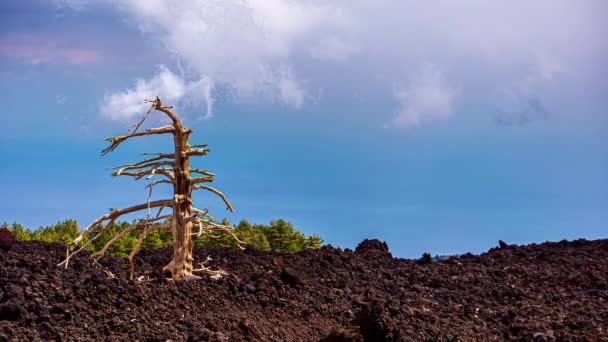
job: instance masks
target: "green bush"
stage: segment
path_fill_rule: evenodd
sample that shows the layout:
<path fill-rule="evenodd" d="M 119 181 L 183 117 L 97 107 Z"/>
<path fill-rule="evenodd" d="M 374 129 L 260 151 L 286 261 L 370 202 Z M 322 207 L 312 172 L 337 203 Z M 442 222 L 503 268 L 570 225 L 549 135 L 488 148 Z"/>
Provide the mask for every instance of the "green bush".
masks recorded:
<path fill-rule="evenodd" d="M 34 231 L 31 235 L 31 240 L 37 240 L 47 242 L 51 242 L 64 244 L 68 244 L 76 238 L 80 232 L 79 227 L 77 222 L 73 220 L 66 220 L 53 225 L 39 228 L 39 229 Z"/>
<path fill-rule="evenodd" d="M 320 249 L 324 240 L 317 235 L 306 236 L 292 226 L 292 224 L 283 219 L 271 220 L 270 225 L 256 224 L 250 224 L 247 220 L 243 220 L 235 227 L 234 234 L 242 241 L 252 248 L 264 251 L 270 251 L 291 253 L 309 249 Z M 47 227 L 41 227 L 32 231 L 17 223 L 10 224 L 4 223 L 1 227 L 12 231 L 18 241 L 36 240 L 67 245 L 75 239 L 80 233 L 79 227 L 76 221 L 69 219 Z M 222 231 L 218 231 L 192 237 L 196 246 L 209 246 L 229 248 L 238 248 L 237 243 L 229 233 Z M 116 240 L 108 250 L 109 254 L 120 257 L 127 257 L 135 245 L 141 231 L 135 230 L 125 234 L 122 238 Z M 166 230 L 154 230 L 148 233 L 142 245 L 142 249 L 155 249 L 170 246 L 172 239 L 171 231 Z M 87 251 L 99 251 L 115 236 L 130 225 L 128 222 L 113 223 L 113 225 L 88 246 Z M 96 225 L 83 241 L 87 241 L 105 227 L 101 225 Z M 220 224 L 231 225 L 226 218 Z M 194 233 L 198 231 L 198 226 L 194 226 Z"/>

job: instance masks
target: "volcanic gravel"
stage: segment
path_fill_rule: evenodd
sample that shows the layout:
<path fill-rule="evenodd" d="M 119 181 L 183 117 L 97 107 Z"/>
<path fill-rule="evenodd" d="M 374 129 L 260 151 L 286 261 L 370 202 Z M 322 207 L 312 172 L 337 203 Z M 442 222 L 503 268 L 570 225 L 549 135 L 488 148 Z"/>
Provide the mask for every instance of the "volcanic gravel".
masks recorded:
<path fill-rule="evenodd" d="M 136 258 L 136 272 L 141 281 L 128 281 L 128 261 L 109 257 L 101 260 L 101 265 L 93 264 L 86 253 L 73 257 L 67 269 L 55 267 L 66 254 L 63 246 L 38 242 L 17 242 L 7 251 L 0 251 L 0 340 L 161 341 L 531 341 L 608 341 L 608 240 L 557 242 L 514 247 L 505 243 L 479 256 L 469 254 L 436 260 L 427 255 L 419 260 L 393 259 L 386 245 L 376 240 L 366 240 L 354 251 L 325 247 L 320 250 L 289 254 L 209 248 L 195 249 L 195 260 L 201 261 L 210 255 L 213 259 L 208 265 L 226 270 L 230 275 L 216 281 L 207 277 L 197 281 L 177 282 L 166 280 L 159 270 L 170 260 L 171 250 L 142 251 Z M 107 270 L 117 276 L 111 279 Z"/>

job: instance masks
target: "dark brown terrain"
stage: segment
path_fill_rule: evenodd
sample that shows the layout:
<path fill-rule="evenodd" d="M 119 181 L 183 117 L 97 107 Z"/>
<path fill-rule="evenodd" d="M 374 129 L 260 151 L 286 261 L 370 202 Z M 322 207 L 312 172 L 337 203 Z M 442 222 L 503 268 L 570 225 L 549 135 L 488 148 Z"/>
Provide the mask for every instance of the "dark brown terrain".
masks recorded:
<path fill-rule="evenodd" d="M 158 271 L 170 258 L 171 250 L 144 251 L 136 259 L 137 275 L 146 277 L 146 282 L 128 282 L 128 261 L 106 257 L 101 263 L 117 277 L 111 280 L 101 267 L 92 264 L 86 254 L 74 257 L 67 270 L 54 266 L 66 255 L 63 246 L 38 242 L 16 242 L 9 251 L 0 251 L 0 340 L 208 341 L 506 341 L 608 341 L 608 240 L 561 242 L 524 246 L 502 245 L 479 256 L 469 254 L 435 261 L 428 257 L 412 260 L 392 258 L 385 244 L 372 240 L 361 244 L 356 251 L 341 251 L 331 247 L 294 254 L 278 254 L 251 250 L 195 249 L 195 260 L 202 260 L 209 255 L 215 259 L 209 264 L 227 270 L 231 275 L 216 281 L 206 277 L 200 281 L 178 282 L 167 281 Z"/>

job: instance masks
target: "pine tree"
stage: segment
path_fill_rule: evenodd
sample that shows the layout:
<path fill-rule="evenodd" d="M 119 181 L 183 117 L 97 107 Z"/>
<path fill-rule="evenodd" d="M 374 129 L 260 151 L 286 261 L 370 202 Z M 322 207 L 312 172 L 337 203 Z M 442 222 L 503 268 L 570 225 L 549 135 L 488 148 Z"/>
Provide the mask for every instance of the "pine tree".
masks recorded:
<path fill-rule="evenodd" d="M 242 241 L 252 248 L 264 251 L 271 251 L 270 245 L 267 239 L 263 229 L 266 228 L 262 225 L 251 225 L 247 220 L 242 220 L 235 229 L 235 233 L 238 237 Z"/>
<path fill-rule="evenodd" d="M 264 232 L 269 243 L 272 251 L 287 253 L 291 253 L 303 250 L 306 246 L 306 239 L 302 233 L 298 231 L 288 222 L 282 219 L 277 220 L 272 220 L 269 227 L 264 230 Z"/>
<path fill-rule="evenodd" d="M 307 239 L 306 248 L 309 249 L 316 250 L 321 248 L 324 240 L 319 236 L 314 234 L 312 235 L 307 237 Z"/>

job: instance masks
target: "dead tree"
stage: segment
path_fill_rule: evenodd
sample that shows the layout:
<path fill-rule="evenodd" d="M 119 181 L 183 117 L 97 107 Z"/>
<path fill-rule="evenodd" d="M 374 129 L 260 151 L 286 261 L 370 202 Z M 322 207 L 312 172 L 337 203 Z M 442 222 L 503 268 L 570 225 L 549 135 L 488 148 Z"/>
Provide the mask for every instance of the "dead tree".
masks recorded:
<path fill-rule="evenodd" d="M 133 257 L 139 250 L 148 232 L 157 229 L 171 229 L 173 240 L 173 259 L 163 268 L 163 272 L 170 272 L 174 280 L 199 278 L 192 271 L 201 271 L 217 276 L 222 274 L 221 270 L 213 271 L 201 264 L 201 269 L 193 269 L 193 235 L 211 234 L 215 231 L 226 231 L 234 237 L 240 248 L 242 243 L 233 232 L 233 227 L 216 223 L 214 218 L 208 214 L 208 209 L 200 210 L 193 206 L 192 194 L 194 190 L 206 190 L 218 195 L 223 201 L 230 212 L 234 211 L 230 203 L 222 192 L 205 184 L 213 182 L 214 174 L 205 170 L 190 167 L 190 157 L 199 157 L 208 154 L 207 145 L 190 145 L 188 139 L 192 129 L 184 127 L 172 108 L 161 104 L 159 97 L 153 100 L 146 99 L 145 102 L 152 104 L 140 122 L 133 126 L 130 133 L 122 135 L 106 138 L 111 144 L 101 152 L 104 155 L 114 150 L 123 142 L 131 138 L 159 134 L 172 134 L 174 142 L 174 153 L 143 154 L 151 157 L 136 163 L 115 167 L 112 176 L 128 176 L 138 180 L 142 178 L 151 179 L 155 176 L 162 177 L 145 186 L 149 189 L 148 202 L 123 209 L 111 208 L 110 212 L 93 221 L 69 246 L 65 260 L 58 265 L 67 267 L 70 258 L 81 251 L 107 231 L 111 229 L 114 223 L 123 215 L 144 210 L 148 211 L 146 218 L 138 220 L 109 240 L 103 248 L 91 255 L 97 260 L 105 254 L 112 244 L 130 232 L 139 230 L 140 234 L 136 244 L 129 256 L 132 280 L 134 275 Z M 161 112 L 173 122 L 166 126 L 137 131 L 153 110 Z M 159 184 L 170 184 L 173 188 L 173 198 L 169 199 L 151 201 L 152 189 Z M 97 225 L 101 225 L 101 229 L 95 230 L 95 234 L 86 241 L 84 239 Z M 164 209 L 172 210 L 171 214 L 161 215 Z M 151 209 L 157 210 L 156 216 L 151 215 Z"/>

